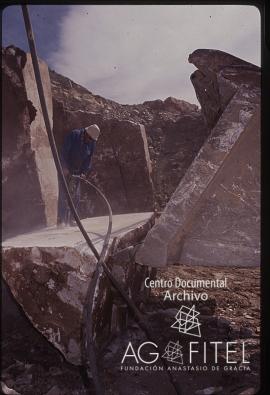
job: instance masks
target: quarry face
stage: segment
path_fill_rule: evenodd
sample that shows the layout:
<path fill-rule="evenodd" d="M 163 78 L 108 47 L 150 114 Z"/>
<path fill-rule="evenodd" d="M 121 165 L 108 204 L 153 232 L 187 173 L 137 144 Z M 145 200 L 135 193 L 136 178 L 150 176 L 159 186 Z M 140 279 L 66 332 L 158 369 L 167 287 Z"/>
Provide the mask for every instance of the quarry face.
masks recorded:
<path fill-rule="evenodd" d="M 141 312 L 156 345 L 165 350 L 170 341 L 183 348 L 183 358 L 188 361 L 188 334 L 172 328 L 181 305 L 197 313 L 201 338 L 195 351 L 193 362 L 199 366 L 199 357 L 205 355 L 206 370 L 198 369 L 195 383 L 187 369 L 173 374 L 182 386 L 183 394 L 196 394 L 212 385 L 222 394 L 240 393 L 239 381 L 248 389 L 258 387 L 260 347 L 260 118 L 260 68 L 231 55 L 217 50 L 197 49 L 187 59 L 198 68 L 190 77 L 201 107 L 173 97 L 131 105 L 122 105 L 93 94 L 69 79 L 49 69 L 44 61 L 39 60 L 50 119 L 58 150 L 69 130 L 94 123 L 99 124 L 102 132 L 93 161 L 92 181 L 105 194 L 111 205 L 113 213 L 113 225 L 106 261 L 111 272 Z M 86 294 L 97 267 L 97 257 L 90 251 L 77 226 L 57 228 L 58 179 L 35 87 L 31 57 L 18 47 L 2 48 L 4 100 L 3 107 L 3 249 L 2 279 L 4 344 L 3 375 L 5 384 L 23 394 L 82 394 L 94 392 L 84 384 L 80 372 L 82 361 L 82 328 Z M 127 346 L 131 341 L 137 359 L 139 346 L 149 340 L 132 315 L 126 303 L 103 272 L 99 279 L 93 313 L 93 332 L 99 360 L 98 366 L 108 394 L 175 394 L 165 370 L 160 369 L 150 374 L 145 370 L 140 372 L 140 381 L 134 365 L 118 370 Z M 82 223 L 100 254 L 108 225 L 107 208 L 94 191 L 83 185 L 79 213 Z M 253 374 L 239 367 L 237 372 L 226 368 L 228 355 L 248 364 Z M 214 355 L 222 368 L 216 375 L 210 370 Z M 188 288 L 184 287 L 196 279 L 203 281 Z M 10 112 L 11 105 L 16 107 L 16 112 Z"/>

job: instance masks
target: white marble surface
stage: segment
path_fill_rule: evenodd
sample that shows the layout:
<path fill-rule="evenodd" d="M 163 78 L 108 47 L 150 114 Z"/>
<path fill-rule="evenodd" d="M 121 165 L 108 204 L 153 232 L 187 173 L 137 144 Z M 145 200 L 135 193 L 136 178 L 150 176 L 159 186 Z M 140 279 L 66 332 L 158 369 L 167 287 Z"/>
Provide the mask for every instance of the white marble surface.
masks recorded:
<path fill-rule="evenodd" d="M 2 244 L 2 248 L 41 247 L 72 247 L 86 253 L 89 249 L 82 234 L 77 226 L 68 226 L 63 228 L 53 227 L 46 228 L 7 239 Z M 147 222 L 153 214 L 152 212 L 143 212 L 141 213 L 133 213 L 129 214 L 113 215 L 113 225 L 112 229 L 111 240 L 115 237 L 119 237 L 140 226 Z M 105 235 L 106 235 L 108 224 L 108 216 L 101 216 L 82 220 L 82 223 L 98 252 L 101 251 Z"/>

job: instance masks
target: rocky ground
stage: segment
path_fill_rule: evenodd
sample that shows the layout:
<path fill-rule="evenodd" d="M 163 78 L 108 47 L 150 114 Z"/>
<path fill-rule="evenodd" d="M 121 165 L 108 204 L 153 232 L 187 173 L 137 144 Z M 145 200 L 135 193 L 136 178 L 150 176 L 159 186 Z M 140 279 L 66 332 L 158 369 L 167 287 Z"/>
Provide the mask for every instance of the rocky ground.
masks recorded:
<path fill-rule="evenodd" d="M 223 317 L 230 321 L 230 324 L 235 325 L 240 328 L 247 327 L 255 334 L 260 334 L 260 270 L 257 268 L 239 268 L 223 267 L 217 268 L 209 267 L 187 266 L 172 266 L 164 272 L 160 270 L 159 276 L 164 279 L 169 279 L 177 276 L 184 280 L 193 279 L 220 279 L 227 278 L 228 287 L 223 289 L 211 288 L 210 290 L 205 288 L 199 288 L 198 292 L 208 292 L 209 298 L 205 306 L 198 308 L 203 315 L 214 314 L 220 318 Z M 156 300 L 163 300 L 163 294 L 154 290 L 153 294 Z M 170 305 L 178 306 L 179 302 L 167 302 L 167 308 Z M 164 288 L 165 291 L 169 288 Z"/>
<path fill-rule="evenodd" d="M 182 395 L 218 394 L 247 395 L 256 393 L 259 383 L 260 296 L 260 270 L 247 268 L 218 268 L 175 266 L 158 273 L 158 278 L 165 280 L 179 276 L 182 279 L 203 279 L 227 278 L 228 288 L 212 289 L 197 289 L 198 292 L 207 292 L 210 298 L 204 302 L 185 302 L 186 307 L 194 304 L 200 315 L 202 337 L 199 342 L 216 340 L 223 341 L 246 341 L 246 357 L 250 361 L 249 370 L 229 370 L 225 368 L 225 351 L 223 345 L 218 352 L 219 363 L 221 367 L 220 372 L 204 371 L 182 371 L 172 372 L 182 391 Z M 81 370 L 65 362 L 61 354 L 52 347 L 27 321 L 22 319 L 16 326 L 5 327 L 2 345 L 2 379 L 8 387 L 24 395 L 78 395 L 95 393 L 83 382 Z M 167 395 L 175 393 L 165 371 L 120 371 L 121 362 L 127 343 L 131 340 L 134 347 L 147 339 L 136 323 L 130 318 L 127 329 L 124 333 L 112 335 L 100 355 L 100 364 L 106 386 L 106 394 L 118 395 Z M 170 327 L 182 302 L 176 301 L 163 301 L 165 288 L 152 290 L 149 302 L 140 306 L 147 318 L 147 323 L 153 339 L 161 348 L 167 344 L 168 340 L 179 341 L 179 333 Z M 184 336 L 181 340 L 185 359 L 185 347 L 187 341 L 195 341 L 199 338 Z M 241 350 L 237 348 L 236 359 Z M 210 368 L 211 361 L 205 364 Z M 176 292 L 183 291 L 177 288 Z"/>

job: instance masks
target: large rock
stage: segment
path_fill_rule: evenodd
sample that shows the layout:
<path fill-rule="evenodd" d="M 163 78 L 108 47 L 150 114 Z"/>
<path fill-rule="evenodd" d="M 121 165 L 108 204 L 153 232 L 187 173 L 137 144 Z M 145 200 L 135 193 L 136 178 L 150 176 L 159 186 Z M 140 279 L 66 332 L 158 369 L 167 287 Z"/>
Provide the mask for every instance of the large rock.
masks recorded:
<path fill-rule="evenodd" d="M 54 99 L 54 132 L 58 139 L 58 146 L 60 150 L 65 135 L 75 128 L 80 128 L 94 123 L 98 124 L 101 130 L 101 135 L 97 143 L 96 150 L 93 157 L 92 164 L 91 180 L 106 196 L 109 201 L 114 213 L 128 213 L 146 211 L 152 211 L 154 208 L 154 194 L 152 178 L 152 170 L 145 129 L 143 125 L 135 122 L 115 119 L 104 119 L 100 114 L 86 111 L 63 111 L 60 105 Z M 87 217 L 101 215 L 106 212 L 106 208 L 101 200 L 87 187 L 83 187 L 81 209 L 81 213 L 82 217 Z"/>
<path fill-rule="evenodd" d="M 6 240 L 3 244 L 3 263 L 2 268 L 3 276 L 13 295 L 33 325 L 57 348 L 63 353 L 67 360 L 76 365 L 81 364 L 81 339 L 82 317 L 87 288 L 91 280 L 96 267 L 97 260 L 83 239 L 78 227 L 68 227 L 64 229 L 52 227 L 43 230 L 19 236 Z M 131 258 L 133 246 L 141 242 L 153 224 L 154 219 L 151 213 L 136 213 L 138 214 L 117 215 L 113 217 L 113 226 L 109 252 L 109 259 L 107 263 L 117 278 L 136 304 L 137 298 L 147 296 L 142 285 L 146 276 L 151 275 L 151 270 L 134 263 Z M 119 302 L 118 294 L 113 290 L 104 273 L 98 283 L 93 314 L 94 328 L 94 336 L 97 342 L 104 342 L 111 332 L 117 330 L 125 320 L 124 314 L 127 310 L 122 300 Z M 101 252 L 108 223 L 108 217 L 97 217 L 82 221 L 98 252 Z M 115 261 L 112 255 L 118 257 Z"/>
<path fill-rule="evenodd" d="M 150 153 L 152 161 L 153 174 L 152 176 L 155 189 L 155 195 L 156 205 L 159 210 L 162 210 L 171 197 L 188 168 L 194 159 L 209 134 L 208 128 L 205 125 L 203 117 L 200 112 L 189 112 L 180 114 L 174 122 L 169 120 L 163 121 L 157 121 L 153 124 L 146 127 L 148 137 Z"/>
<path fill-rule="evenodd" d="M 182 113 L 199 112 L 198 106 L 194 104 L 191 104 L 183 100 L 178 99 L 173 97 L 169 97 L 164 100 L 164 110 L 173 112 L 175 111 L 180 114 Z"/>
<path fill-rule="evenodd" d="M 136 256 L 136 261 L 145 265 L 162 266 L 172 263 L 178 263 L 220 265 L 240 265 L 247 266 L 259 264 L 260 252 L 260 125 L 260 88 L 255 84 L 240 83 L 233 97 L 223 112 L 212 132 L 186 173 L 165 209 L 158 222 L 150 231 Z"/>
<path fill-rule="evenodd" d="M 231 99 L 236 92 L 239 86 L 244 84 L 251 89 L 260 87 L 260 68 L 248 62 L 222 51 L 209 49 L 198 49 L 189 55 L 188 61 L 196 66 L 198 70 L 193 73 L 190 78 L 195 90 L 198 99 L 201 105 L 202 112 L 210 129 L 213 128 Z"/>
<path fill-rule="evenodd" d="M 152 169 L 145 130 L 144 126 L 130 121 L 124 121 L 112 120 L 107 123 L 106 132 L 100 142 L 101 150 L 93 163 L 96 169 L 96 179 L 111 203 L 113 210 L 119 213 L 127 213 L 154 210 L 154 195 L 152 179 Z"/>
<path fill-rule="evenodd" d="M 2 130 L 3 134 L 3 156 L 2 160 L 3 178 L 3 228 L 4 236 L 14 233 L 23 232 L 38 226 L 49 226 L 56 223 L 58 190 L 57 174 L 50 148 L 42 115 L 33 73 L 33 69 L 30 55 L 14 47 L 2 50 L 3 114 Z M 52 98 L 50 80 L 47 65 L 40 60 L 39 62 L 50 119 L 52 120 Z"/>
<path fill-rule="evenodd" d="M 186 114 L 192 112 L 199 112 L 198 106 L 194 104 L 192 104 L 184 100 L 179 99 L 170 96 L 163 101 L 159 99 L 157 100 L 147 101 L 143 102 L 143 105 L 153 110 L 157 110 L 167 112 L 175 112 L 179 114 L 183 114 L 182 113 Z"/>

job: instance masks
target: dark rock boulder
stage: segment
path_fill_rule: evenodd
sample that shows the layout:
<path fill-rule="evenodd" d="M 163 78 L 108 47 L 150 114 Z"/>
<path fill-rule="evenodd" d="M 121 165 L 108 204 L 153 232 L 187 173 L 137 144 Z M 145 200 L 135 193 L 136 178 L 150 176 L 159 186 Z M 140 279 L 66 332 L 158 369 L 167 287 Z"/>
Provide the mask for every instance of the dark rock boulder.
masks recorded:
<path fill-rule="evenodd" d="M 162 100 L 161 99 L 157 99 L 157 100 L 148 101 L 144 101 L 143 104 L 144 105 L 150 108 L 150 109 L 157 110 L 163 110 L 164 108 L 164 104 Z"/>
<path fill-rule="evenodd" d="M 185 113 L 195 112 L 199 111 L 198 108 L 198 106 L 194 104 L 191 104 L 183 100 L 178 99 L 173 97 L 168 97 L 168 98 L 164 100 L 164 108 L 166 111 L 177 112 L 180 114 Z"/>
<path fill-rule="evenodd" d="M 46 337 L 57 349 L 61 351 L 67 360 L 76 365 L 81 364 L 82 328 L 87 290 L 96 268 L 97 260 L 93 253 L 81 239 L 80 233 L 73 227 L 63 229 L 45 229 L 7 239 L 3 244 L 3 269 L 2 274 L 14 297 L 34 327 Z M 109 244 L 107 264 L 121 285 L 132 298 L 136 305 L 139 296 L 145 299 L 149 291 L 143 285 L 145 277 L 155 275 L 153 270 L 135 264 L 131 254 L 124 259 L 122 251 L 130 250 L 143 239 L 153 224 L 154 220 L 152 213 L 121 215 L 114 217 L 112 232 L 113 237 Z M 128 312 L 123 300 L 119 306 L 119 295 L 112 286 L 106 275 L 102 272 L 98 281 L 92 313 L 94 339 L 99 344 L 104 344 L 111 333 L 119 330 L 126 320 Z M 83 223 L 100 255 L 104 241 L 103 232 L 108 222 L 106 217 L 85 219 Z M 3 317 L 12 316 L 20 325 L 18 309 L 11 304 L 12 296 L 5 292 L 5 301 L 10 304 L 4 306 Z M 120 253 L 121 259 L 113 259 Z"/>
<path fill-rule="evenodd" d="M 183 113 L 187 113 L 195 111 L 199 111 L 197 105 L 188 103 L 187 101 L 178 99 L 174 97 L 169 97 L 164 100 L 164 101 L 159 99 L 150 101 L 144 101 L 143 104 L 145 106 L 152 110 L 157 110 L 167 112 L 176 112 L 179 114 Z"/>
<path fill-rule="evenodd" d="M 55 166 L 53 162 L 48 140 L 33 77 L 32 63 L 29 55 L 17 48 L 12 46 L 2 50 L 2 93 L 3 97 L 2 126 L 2 142 L 3 146 L 2 169 L 3 173 L 2 184 L 3 192 L 2 196 L 3 202 L 2 210 L 3 216 L 3 232 L 5 237 L 13 233 L 25 232 L 35 227 L 52 225 L 56 223 L 58 186 Z M 39 61 L 42 75 L 49 114 L 52 119 L 52 102 L 50 80 L 47 66 L 44 62 Z"/>
<path fill-rule="evenodd" d="M 189 62 L 195 65 L 198 69 L 190 77 L 198 99 L 201 105 L 202 112 L 210 129 L 214 127 L 227 105 L 237 90 L 240 85 L 245 85 L 251 89 L 255 88 L 259 89 L 260 85 L 260 68 L 252 64 L 234 56 L 219 50 L 207 49 L 197 49 L 188 58 Z"/>
<path fill-rule="evenodd" d="M 155 196 L 157 207 L 163 209 L 173 193 L 207 137 L 209 133 L 208 129 L 205 124 L 203 117 L 200 112 L 185 113 L 179 116 L 174 120 L 157 120 L 153 124 L 146 127 L 153 170 L 153 181 L 155 189 Z"/>

